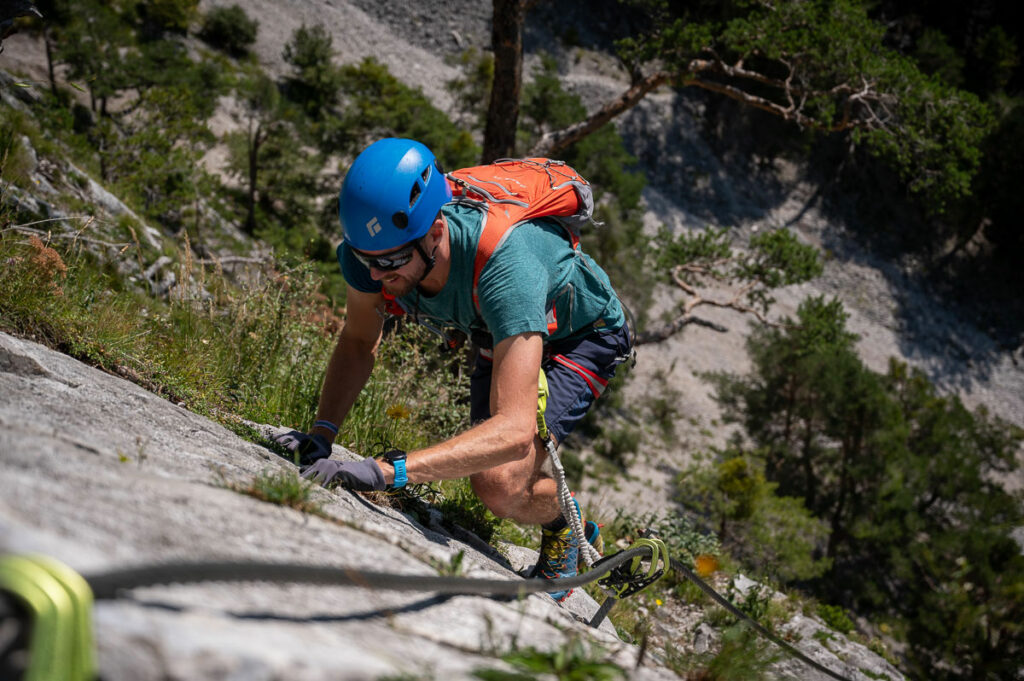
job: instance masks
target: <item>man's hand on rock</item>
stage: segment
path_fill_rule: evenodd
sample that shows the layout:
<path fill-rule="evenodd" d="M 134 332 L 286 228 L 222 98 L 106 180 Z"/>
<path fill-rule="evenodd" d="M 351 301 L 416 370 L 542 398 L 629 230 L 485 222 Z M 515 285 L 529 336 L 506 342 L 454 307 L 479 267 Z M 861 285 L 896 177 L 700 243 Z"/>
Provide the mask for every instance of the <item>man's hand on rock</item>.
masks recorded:
<path fill-rule="evenodd" d="M 367 457 L 361 461 L 355 462 L 344 462 L 322 458 L 303 470 L 301 476 L 305 479 L 317 482 L 323 486 L 339 485 L 357 491 L 380 491 L 386 489 L 386 483 L 381 469 L 373 458 Z"/>
<path fill-rule="evenodd" d="M 299 454 L 298 462 L 300 466 L 307 466 L 330 456 L 332 449 L 330 442 L 323 436 L 316 434 L 308 434 L 293 430 L 286 433 L 276 435 L 269 437 L 272 441 L 282 446 L 294 455 Z"/>

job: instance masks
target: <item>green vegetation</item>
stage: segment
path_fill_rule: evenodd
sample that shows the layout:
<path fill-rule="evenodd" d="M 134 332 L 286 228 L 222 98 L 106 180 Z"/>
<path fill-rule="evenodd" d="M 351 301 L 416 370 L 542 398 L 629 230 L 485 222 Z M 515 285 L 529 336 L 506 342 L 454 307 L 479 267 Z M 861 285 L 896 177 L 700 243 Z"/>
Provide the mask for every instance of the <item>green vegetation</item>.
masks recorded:
<path fill-rule="evenodd" d="M 282 55 L 284 59 L 294 70 L 286 88 L 290 98 L 301 106 L 310 118 L 317 120 L 327 116 L 336 103 L 340 84 L 338 69 L 331 62 L 334 55 L 333 39 L 323 26 L 319 25 L 309 27 L 302 25 L 286 44 Z"/>
<path fill-rule="evenodd" d="M 265 75 L 247 55 L 259 28 L 238 6 L 215 8 L 198 21 L 196 0 L 40 1 L 47 22 L 40 27 L 54 67 L 49 93 L 28 113 L 0 107 L 0 329 L 38 340 L 231 424 L 233 415 L 305 429 L 313 418 L 322 373 L 343 313 L 344 296 L 334 257 L 337 188 L 348 157 L 375 137 L 414 136 L 432 147 L 447 167 L 472 166 L 480 153 L 471 135 L 373 60 L 336 67 L 331 36 L 319 26 L 296 30 L 284 49 L 290 72 L 281 83 Z M 800 584 L 830 604 L 814 609 L 836 632 L 851 632 L 850 611 L 886 620 L 920 678 L 998 678 L 1014 674 L 1024 646 L 1024 560 L 1009 533 L 1023 521 L 1019 497 L 1005 493 L 998 479 L 1013 470 L 1022 432 L 941 394 L 920 374 L 896 362 L 882 375 L 860 363 L 839 302 L 812 298 L 784 326 L 757 330 L 749 346 L 753 368 L 749 376 L 714 376 L 724 410 L 747 434 L 680 478 L 680 501 L 690 513 L 666 518 L 616 517 L 605 529 L 608 540 L 632 537 L 639 526 L 656 526 L 676 558 L 747 568 L 768 579 Z M 854 153 L 848 164 L 865 174 L 887 164 L 908 192 L 938 211 L 914 228 L 937 251 L 981 234 L 1011 254 L 1024 252 L 1020 229 L 1023 125 L 1016 37 L 979 19 L 971 37 L 946 14 L 915 5 L 807 2 L 703 4 L 681 17 L 675 3 L 634 2 L 659 21 L 645 42 L 620 43 L 628 64 L 645 65 L 654 53 L 667 58 L 676 85 L 697 77 L 720 88 L 745 76 L 734 72 L 709 81 L 693 61 L 713 45 L 725 64 L 743 63 L 768 77 L 762 93 L 777 104 L 780 65 L 799 52 L 791 73 L 806 92 L 796 119 L 822 129 L 842 123 L 847 100 L 823 95 L 822 84 L 873 73 L 876 87 L 903 94 L 890 102 L 877 89 L 867 99 L 894 105 L 885 125 L 851 127 L 851 139 L 869 154 Z M 739 285 L 736 309 L 764 315 L 776 287 L 805 281 L 822 271 L 817 255 L 784 230 L 759 233 L 741 255 L 723 230 L 659 236 L 650 244 L 641 229 L 639 199 L 645 180 L 613 126 L 604 125 L 559 152 L 595 185 L 603 225 L 584 234 L 585 248 L 607 269 L 623 296 L 642 313 L 656 281 Z M 448 437 L 465 426 L 469 383 L 458 357 L 438 357 L 430 334 L 401 323 L 381 351 L 374 374 L 346 422 L 338 442 L 366 453 L 385 443 L 409 450 Z M 523 95 L 519 151 L 585 116 L 583 103 L 561 87 L 556 58 L 545 56 Z M 482 670 L 479 678 L 620 678 L 623 671 L 577 641 L 559 652 L 518 651 L 505 658 L 513 671 Z M 745 628 L 729 627 L 717 652 L 678 663 L 696 678 L 760 679 L 771 658 Z M 465 480 L 441 483 L 426 501 L 486 540 L 535 541 L 485 510 Z M 52 217 L 15 202 L 32 189 L 33 160 L 22 135 L 53 170 L 54 207 L 87 217 L 65 226 L 26 224 Z M 452 85 L 467 122 L 478 127 L 495 67 L 486 55 L 468 54 L 465 78 Z M 309 487 L 291 473 L 264 473 L 241 491 L 313 513 Z M 620 477 L 645 430 L 616 422 L 606 428 L 584 425 Z M 668 581 L 615 614 L 619 629 L 643 638 L 642 610 L 673 593 L 694 601 L 704 597 L 689 583 Z M 225 274 L 216 253 L 249 251 L 250 241 L 224 235 L 227 220 L 275 250 L 240 276 Z M 96 217 L 83 197 L 90 178 L 62 164 L 65 156 L 111 190 L 139 216 Z M 239 131 L 217 140 L 205 124 L 225 94 L 239 102 Z M 665 394 L 642 406 L 653 429 L 668 440 L 677 416 L 667 385 Z M 218 143 L 228 149 L 230 183 L 205 171 L 200 159 Z M 764 592 L 742 598 L 741 606 L 768 624 L 781 615 Z M 163 288 L 142 274 L 162 256 L 170 259 Z M 907 41 L 884 33 L 873 14 L 892 15 Z M 593 419 L 624 409 L 613 388 Z M 181 37 L 192 26 L 211 48 L 186 49 Z M 566 452 L 566 466 L 575 477 L 583 464 Z M 156 247 L 145 240 L 144 222 L 156 228 Z M 902 56 L 884 45 L 888 41 L 907 45 Z"/>
<path fill-rule="evenodd" d="M 502 656 L 502 659 L 512 667 L 514 671 L 499 669 L 479 669 L 474 672 L 474 676 L 485 681 L 531 681 L 542 675 L 562 681 L 612 681 L 626 678 L 626 672 L 622 668 L 606 660 L 606 653 L 596 646 L 589 645 L 578 638 L 574 637 L 564 646 L 553 651 L 543 651 L 532 647 L 513 651 Z"/>
<path fill-rule="evenodd" d="M 670 668 L 687 679 L 696 679 L 702 681 L 760 681 L 774 677 L 770 673 L 770 665 L 778 659 L 778 655 L 750 627 L 743 625 L 733 625 L 723 631 L 721 645 L 717 650 L 698 655 L 686 655 L 678 651 L 670 650 L 666 662 Z"/>
<path fill-rule="evenodd" d="M 32 162 L 27 151 L 18 137 L 18 130 L 4 121 L 0 126 L 0 166 L 3 178 L 14 185 L 23 188 L 29 188 L 30 176 Z"/>
<path fill-rule="evenodd" d="M 731 556 L 759 574 L 786 582 L 820 577 L 830 567 L 830 560 L 818 555 L 828 536 L 828 524 L 816 518 L 804 507 L 802 499 L 776 495 L 778 484 L 766 481 L 762 469 L 735 451 L 720 453 L 721 461 L 713 466 L 698 464 L 683 472 L 678 481 L 678 499 L 686 508 L 705 517 L 709 530 L 713 528 Z"/>
<path fill-rule="evenodd" d="M 8 232 L 0 236 L 0 256 L 7 265 L 0 274 L 0 325 L 5 331 L 29 337 L 131 379 L 163 395 L 188 404 L 194 410 L 209 414 L 223 409 L 260 422 L 310 420 L 330 342 L 318 320 L 305 317 L 302 311 L 315 309 L 315 282 L 306 266 L 280 273 L 254 287 L 234 288 L 205 266 L 184 262 L 178 271 L 184 280 L 194 276 L 210 295 L 205 305 L 194 303 L 181 288 L 165 302 L 157 301 L 142 292 L 130 289 L 106 265 L 72 243 L 47 245 L 37 236 Z M 186 251 L 181 258 L 186 261 L 194 256 Z M 129 242 L 126 249 L 138 247 Z"/>
<path fill-rule="evenodd" d="M 721 551 L 719 539 L 714 534 L 699 528 L 689 516 L 677 514 L 634 514 L 626 510 L 618 509 L 613 519 L 609 520 L 603 533 L 608 536 L 607 542 L 623 538 L 631 541 L 641 529 L 652 530 L 667 546 L 670 556 L 678 559 L 685 564 L 693 565 L 699 556 L 718 556 Z"/>
<path fill-rule="evenodd" d="M 226 7 L 213 7 L 204 17 L 199 36 L 210 45 L 235 57 L 242 57 L 246 55 L 249 49 L 255 42 L 258 34 L 259 22 L 249 16 L 241 6 L 236 4 Z"/>
<path fill-rule="evenodd" d="M 978 148 L 992 122 L 988 110 L 972 93 L 956 90 L 923 74 L 912 60 L 885 46 L 885 26 L 869 17 L 867 4 L 853 0 L 837 2 L 723 3 L 713 8 L 678 7 L 662 0 L 633 0 L 629 3 L 642 15 L 642 30 L 618 43 L 620 56 L 631 71 L 654 70 L 667 82 L 711 90 L 806 127 L 827 132 L 847 131 L 853 144 L 861 145 L 896 169 L 910 191 L 926 196 L 926 201 L 936 208 L 967 194 L 980 157 Z"/>
<path fill-rule="evenodd" d="M 301 512 L 315 515 L 322 514 L 321 504 L 312 500 L 312 495 L 317 486 L 301 479 L 294 470 L 280 470 L 276 471 L 265 471 L 256 476 L 246 485 L 231 483 L 225 484 L 228 488 L 266 502 L 296 509 Z"/>
<path fill-rule="evenodd" d="M 834 630 L 844 634 L 848 634 L 853 631 L 854 625 L 846 611 L 840 607 L 823 604 L 819 604 L 817 610 L 817 614 L 828 626 Z"/>
<path fill-rule="evenodd" d="M 370 142 L 381 137 L 399 134 L 421 141 L 436 154 L 444 169 L 452 169 L 476 165 L 480 153 L 468 131 L 457 128 L 445 114 L 433 106 L 421 91 L 405 86 L 382 65 L 370 57 L 357 65 L 347 65 L 341 68 L 340 85 L 350 101 L 338 124 L 340 129 L 338 140 L 353 150 L 360 150 Z"/>
<path fill-rule="evenodd" d="M 913 670 L 927 678 L 983 677 L 1010 669 L 1022 645 L 1019 590 L 1024 582 L 1024 559 L 1010 532 L 1024 521 L 1020 496 L 1007 493 L 998 479 L 1017 467 L 1014 455 L 1024 433 L 988 416 L 983 409 L 972 414 L 954 397 L 942 397 L 922 374 L 894 361 L 884 376 L 866 369 L 852 349 L 856 337 L 845 329 L 846 314 L 838 302 L 813 297 L 800 306 L 797 320 L 787 320 L 783 327 L 757 329 L 748 344 L 754 368 L 749 376 L 716 376 L 719 398 L 730 418 L 743 424 L 754 448 L 732 453 L 721 465 L 760 471 L 778 494 L 798 497 L 813 515 L 828 526 L 827 543 L 819 536 L 818 549 L 833 565 L 821 579 L 812 583 L 816 592 L 860 613 L 899 617 L 905 630 Z M 729 501 L 748 498 L 751 485 L 731 484 L 722 490 L 725 516 L 732 510 Z"/>

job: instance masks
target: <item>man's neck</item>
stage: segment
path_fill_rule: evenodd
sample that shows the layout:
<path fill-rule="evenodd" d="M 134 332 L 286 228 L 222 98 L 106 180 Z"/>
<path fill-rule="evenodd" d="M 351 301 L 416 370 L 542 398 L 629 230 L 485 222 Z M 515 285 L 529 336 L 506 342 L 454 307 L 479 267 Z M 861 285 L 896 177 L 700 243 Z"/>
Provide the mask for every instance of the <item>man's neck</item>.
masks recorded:
<path fill-rule="evenodd" d="M 451 255 L 450 235 L 446 218 L 442 216 L 444 223 L 444 229 L 434 254 L 435 264 L 428 276 L 421 281 L 418 287 L 423 294 L 432 296 L 440 292 L 447 282 L 450 273 Z"/>

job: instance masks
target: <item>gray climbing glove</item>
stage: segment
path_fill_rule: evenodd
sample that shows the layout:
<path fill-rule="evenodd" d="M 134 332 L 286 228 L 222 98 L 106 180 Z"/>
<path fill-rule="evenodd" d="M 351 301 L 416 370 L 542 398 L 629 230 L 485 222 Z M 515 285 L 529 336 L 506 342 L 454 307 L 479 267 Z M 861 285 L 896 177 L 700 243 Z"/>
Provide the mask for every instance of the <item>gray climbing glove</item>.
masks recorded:
<path fill-rule="evenodd" d="M 270 436 L 271 440 L 287 449 L 290 453 L 299 455 L 299 466 L 307 466 L 319 460 L 324 459 L 330 456 L 332 449 L 330 442 L 321 435 L 304 433 L 293 430 L 286 433 Z"/>
<path fill-rule="evenodd" d="M 381 470 L 373 457 L 367 457 L 361 461 L 355 462 L 344 462 L 327 459 L 321 459 L 302 471 L 301 477 L 318 483 L 325 487 L 332 485 L 339 485 L 357 491 L 381 491 L 386 489 L 386 484 Z"/>

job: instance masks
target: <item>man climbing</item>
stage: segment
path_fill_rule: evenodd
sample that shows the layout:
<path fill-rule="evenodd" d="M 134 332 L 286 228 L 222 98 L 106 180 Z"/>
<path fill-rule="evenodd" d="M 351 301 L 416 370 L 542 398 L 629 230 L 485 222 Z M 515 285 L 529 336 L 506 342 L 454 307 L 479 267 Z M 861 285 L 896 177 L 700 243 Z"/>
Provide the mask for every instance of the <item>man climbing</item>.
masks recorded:
<path fill-rule="evenodd" d="M 469 476 L 475 494 L 497 516 L 542 526 L 542 547 L 533 575 L 549 579 L 576 575 L 580 542 L 562 514 L 544 443 L 538 435 L 538 379 L 543 368 L 549 392 L 544 418 L 554 444 L 565 440 L 633 349 L 621 305 L 605 273 L 581 249 L 565 223 L 590 216 L 592 201 L 586 181 L 572 182 L 581 211 L 568 219 L 529 219 L 495 235 L 500 216 L 476 200 L 453 200 L 453 189 L 464 190 L 467 184 L 446 177 L 429 148 L 415 141 L 390 138 L 373 143 L 357 157 L 346 176 L 338 200 L 344 240 L 337 253 L 348 286 L 346 323 L 327 367 L 316 422 L 308 434 L 293 431 L 277 439 L 308 464 L 304 477 L 357 490 L 379 490 L 416 483 Z M 350 462 L 329 461 L 331 441 L 371 374 L 387 311 L 394 311 L 396 303 L 417 322 L 460 331 L 481 347 L 471 382 L 471 428 L 447 441 L 410 453 L 393 450 L 381 458 Z M 596 525 L 587 522 L 584 532 L 592 545 L 601 540 Z M 494 165 L 473 169 L 487 181 L 486 174 Z M 543 166 L 546 178 L 563 166 Z M 489 217 L 491 236 L 480 239 Z M 568 591 L 550 594 L 563 601 Z"/>

